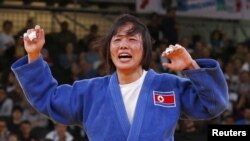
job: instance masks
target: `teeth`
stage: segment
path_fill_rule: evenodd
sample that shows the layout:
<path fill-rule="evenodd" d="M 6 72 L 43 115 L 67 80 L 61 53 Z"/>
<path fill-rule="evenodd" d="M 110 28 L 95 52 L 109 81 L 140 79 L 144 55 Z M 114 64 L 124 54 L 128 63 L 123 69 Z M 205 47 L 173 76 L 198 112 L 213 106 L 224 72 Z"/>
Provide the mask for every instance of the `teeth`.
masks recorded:
<path fill-rule="evenodd" d="M 131 57 L 131 55 L 126 53 L 123 53 L 119 54 L 120 59 L 122 57 Z"/>
<path fill-rule="evenodd" d="M 118 56 L 128 56 L 130 55 L 126 53 L 122 53 Z"/>
<path fill-rule="evenodd" d="M 128 61 L 132 58 L 120 58 L 120 61 Z"/>
<path fill-rule="evenodd" d="M 121 59 L 123 61 L 127 61 L 131 59 L 132 57 L 130 54 L 126 53 L 121 53 L 120 55 L 119 53 L 119 57 L 118 55 L 119 59 Z"/>

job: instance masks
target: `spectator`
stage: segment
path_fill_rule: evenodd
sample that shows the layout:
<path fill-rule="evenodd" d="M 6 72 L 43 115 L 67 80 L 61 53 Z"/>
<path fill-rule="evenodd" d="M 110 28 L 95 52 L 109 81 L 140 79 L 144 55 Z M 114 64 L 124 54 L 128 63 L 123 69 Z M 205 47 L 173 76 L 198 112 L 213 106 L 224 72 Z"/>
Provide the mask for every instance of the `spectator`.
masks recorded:
<path fill-rule="evenodd" d="M 58 54 L 59 53 L 62 53 L 65 49 L 67 44 L 69 43 L 73 43 L 73 45 L 76 45 L 77 41 L 77 39 L 76 34 L 69 29 L 69 23 L 66 21 L 64 21 L 60 23 L 60 31 L 57 33 L 56 38 L 57 44 L 59 48 L 60 46 L 60 49 L 57 49 Z"/>
<path fill-rule="evenodd" d="M 165 17 L 163 17 L 161 24 L 161 32 L 162 30 L 164 40 L 168 41 L 170 45 L 171 44 L 176 44 L 178 41 L 178 26 L 176 22 L 176 8 L 174 7 L 169 7 L 171 8 L 167 8 L 166 14 Z"/>
<path fill-rule="evenodd" d="M 20 140 L 23 141 L 31 141 L 32 139 L 31 130 L 32 132 L 32 126 L 30 122 L 26 120 L 25 120 L 21 122 L 20 126 L 20 130 L 21 132 L 19 136 L 20 136 Z"/>
<path fill-rule="evenodd" d="M 4 88 L 2 87 L 0 87 L 0 116 L 10 117 L 11 115 L 12 110 L 13 106 L 13 102 L 12 99 L 8 98 L 7 95 L 7 94 Z"/>
<path fill-rule="evenodd" d="M 231 112 L 225 112 L 222 117 L 222 121 L 221 124 L 228 125 L 234 125 L 235 124 L 235 120 L 234 117 Z"/>
<path fill-rule="evenodd" d="M 236 124 L 245 124 L 250 125 L 250 107 L 246 107 L 241 111 L 243 111 L 242 114 L 242 118 L 241 118 L 237 120 L 236 119 Z"/>
<path fill-rule="evenodd" d="M 85 52 L 81 52 L 79 55 L 78 66 L 80 70 L 79 78 L 82 79 L 87 79 L 95 77 L 97 75 L 96 72 L 97 74 L 96 70 L 93 69 L 93 64 L 88 63 L 86 59 L 86 54 Z"/>
<path fill-rule="evenodd" d="M 250 53 L 248 52 L 245 57 L 244 60 L 241 70 L 244 71 L 250 72 Z"/>
<path fill-rule="evenodd" d="M 12 21 L 7 20 L 3 22 L 2 32 L 0 32 L 0 71 L 5 69 L 6 65 L 9 65 L 11 61 L 12 61 L 14 56 L 14 52 L 15 48 L 14 49 L 15 44 L 15 40 L 11 33 L 13 28 L 13 24 Z"/>
<path fill-rule="evenodd" d="M 213 50 L 213 54 L 215 54 L 215 56 L 221 55 L 225 44 L 224 42 L 223 35 L 221 31 L 217 29 L 213 30 L 210 36 L 210 45 Z"/>
<path fill-rule="evenodd" d="M 22 119 L 25 120 L 29 121 L 32 127 L 32 128 L 39 127 L 46 128 L 48 125 L 48 118 L 44 115 L 40 113 L 39 113 L 30 105 L 24 110 Z"/>
<path fill-rule="evenodd" d="M 156 13 L 152 13 L 150 16 L 150 20 L 148 25 L 147 26 L 150 34 L 152 38 L 154 44 L 153 49 L 154 51 L 159 45 L 159 41 L 160 41 L 162 37 L 159 35 L 161 35 L 160 24 L 161 20 L 160 22 L 160 16 Z"/>
<path fill-rule="evenodd" d="M 10 71 L 9 70 L 5 76 L 6 77 L 4 83 L 6 85 L 5 88 L 6 86 L 7 97 L 11 99 L 12 100 L 14 105 L 21 105 L 21 107 L 26 107 L 27 101 L 25 97 L 24 99 L 23 92 L 21 89 L 20 84 L 19 86 L 18 82 L 14 76 L 13 72 Z"/>
<path fill-rule="evenodd" d="M 96 70 L 100 64 L 101 62 L 101 58 L 99 52 L 100 54 L 100 48 L 97 46 L 95 45 L 97 44 L 96 41 L 97 40 L 94 40 L 90 41 L 88 49 L 90 50 L 86 53 L 86 61 L 90 64 L 92 64 L 93 69 Z"/>
<path fill-rule="evenodd" d="M 75 50 L 74 43 L 70 42 L 68 42 L 67 44 L 66 42 L 65 52 L 61 54 L 60 53 L 59 59 L 59 63 L 61 67 L 65 70 L 68 70 L 72 64 L 72 63 L 76 62 L 77 58 L 77 53 L 76 55 Z"/>
<path fill-rule="evenodd" d="M 90 50 L 89 48 L 89 44 L 93 41 L 99 38 L 101 36 L 98 34 L 99 28 L 96 24 L 93 24 L 90 26 L 89 33 L 79 40 L 78 44 L 79 48 L 79 52 L 80 51 L 88 52 Z"/>
<path fill-rule="evenodd" d="M 8 141 L 10 136 L 10 131 L 8 129 L 7 125 L 7 121 L 5 117 L 0 117 L 0 140 L 3 141 Z"/>
<path fill-rule="evenodd" d="M 20 127 L 22 120 L 23 122 L 22 118 L 23 112 L 23 108 L 21 106 L 17 105 L 15 106 L 14 106 L 12 111 L 12 115 L 9 122 L 8 127 L 11 132 L 11 133 L 20 134 L 21 130 L 20 132 Z"/>
<path fill-rule="evenodd" d="M 11 133 L 9 137 L 9 140 L 7 141 L 19 141 L 18 135 L 16 134 Z"/>
<path fill-rule="evenodd" d="M 70 67 L 70 75 L 67 81 L 65 81 L 69 83 L 67 84 L 71 84 L 75 81 L 80 79 L 79 76 L 80 78 L 80 73 L 81 69 L 80 71 L 79 66 L 77 63 L 78 62 L 73 62 Z"/>
<path fill-rule="evenodd" d="M 73 141 L 74 137 L 67 131 L 67 126 L 63 125 L 64 124 L 55 123 L 55 129 L 47 134 L 45 138 L 48 139 L 50 139 L 54 141 Z"/>
<path fill-rule="evenodd" d="M 18 39 L 16 44 L 15 51 L 15 55 L 14 56 L 15 60 L 20 58 L 24 56 L 25 54 L 26 56 L 26 52 L 25 52 L 23 43 L 22 39 Z"/>
<path fill-rule="evenodd" d="M 13 25 L 12 21 L 7 20 L 3 22 L 2 32 L 0 32 L 0 54 L 1 56 L 4 52 L 5 51 L 9 48 L 14 46 L 15 44 L 15 40 L 13 36 L 11 35 L 13 27 Z"/>

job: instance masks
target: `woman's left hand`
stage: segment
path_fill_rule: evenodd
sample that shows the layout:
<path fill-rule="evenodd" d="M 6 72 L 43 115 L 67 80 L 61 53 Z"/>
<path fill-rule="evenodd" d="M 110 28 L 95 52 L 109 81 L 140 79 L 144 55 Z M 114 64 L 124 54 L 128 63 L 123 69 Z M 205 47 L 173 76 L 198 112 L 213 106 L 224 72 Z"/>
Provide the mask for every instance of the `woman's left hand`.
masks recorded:
<path fill-rule="evenodd" d="M 185 48 L 177 44 L 175 45 L 170 45 L 162 54 L 162 56 L 167 58 L 170 59 L 171 62 L 169 63 L 163 63 L 162 65 L 165 67 L 169 68 L 170 70 L 177 71 L 181 71 L 187 69 L 198 69 L 199 67 L 197 63 L 193 60 L 191 56 Z"/>

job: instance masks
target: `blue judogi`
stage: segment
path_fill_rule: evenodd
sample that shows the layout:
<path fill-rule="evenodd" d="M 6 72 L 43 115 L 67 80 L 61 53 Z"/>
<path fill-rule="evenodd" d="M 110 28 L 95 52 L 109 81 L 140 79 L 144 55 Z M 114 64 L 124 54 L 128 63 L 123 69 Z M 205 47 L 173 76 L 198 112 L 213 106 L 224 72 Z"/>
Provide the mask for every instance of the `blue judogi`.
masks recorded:
<path fill-rule="evenodd" d="M 216 117 L 226 109 L 228 101 L 227 85 L 222 72 L 217 62 L 211 59 L 201 59 L 196 61 L 202 69 L 192 70 L 186 70 L 182 72 L 190 79 L 181 78 L 171 74 L 159 74 L 150 69 L 147 73 L 137 102 L 133 123 L 130 125 L 123 101 L 116 72 L 104 77 L 100 77 L 92 79 L 76 81 L 73 85 L 59 85 L 53 77 L 47 64 L 41 57 L 37 60 L 29 64 L 26 56 L 17 61 L 12 65 L 12 69 L 20 84 L 29 102 L 39 111 L 50 117 L 54 120 L 64 124 L 78 124 L 82 125 L 91 141 L 173 141 L 174 131 L 181 112 L 185 113 L 192 118 L 207 119 Z M 168 97 L 169 95 L 170 99 L 163 99 Z"/>

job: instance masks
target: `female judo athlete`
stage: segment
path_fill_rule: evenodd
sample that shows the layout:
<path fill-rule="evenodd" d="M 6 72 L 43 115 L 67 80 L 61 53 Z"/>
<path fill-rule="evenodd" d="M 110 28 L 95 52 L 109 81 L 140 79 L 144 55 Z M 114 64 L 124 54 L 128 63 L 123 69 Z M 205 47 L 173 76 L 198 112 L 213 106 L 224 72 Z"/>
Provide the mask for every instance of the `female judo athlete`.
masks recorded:
<path fill-rule="evenodd" d="M 172 45 L 169 50 L 161 55 L 171 60 L 171 63 L 164 63 L 163 66 L 175 71 L 181 71 L 188 77 L 184 78 L 172 74 L 164 73 L 160 74 L 149 68 L 149 63 L 151 59 L 152 44 L 150 35 L 146 26 L 135 17 L 128 14 L 123 14 L 117 18 L 108 33 L 103 43 L 103 54 L 104 60 L 108 67 L 110 74 L 106 76 L 90 79 L 77 81 L 70 85 L 65 84 L 59 86 L 57 82 L 52 75 L 48 65 L 42 58 L 40 52 L 45 42 L 44 30 L 38 25 L 33 29 L 30 29 L 25 33 L 24 42 L 27 55 L 15 62 L 11 67 L 23 90 L 29 102 L 39 111 L 57 122 L 68 125 L 81 125 L 86 132 L 90 141 L 173 141 L 174 137 L 175 127 L 182 112 L 188 116 L 197 119 L 210 119 L 220 115 L 226 109 L 228 101 L 227 85 L 222 71 L 217 61 L 210 59 L 203 59 L 193 60 L 191 56 L 184 47 L 177 45 Z M 37 37 L 33 40 L 29 38 L 32 31 L 36 31 Z"/>

